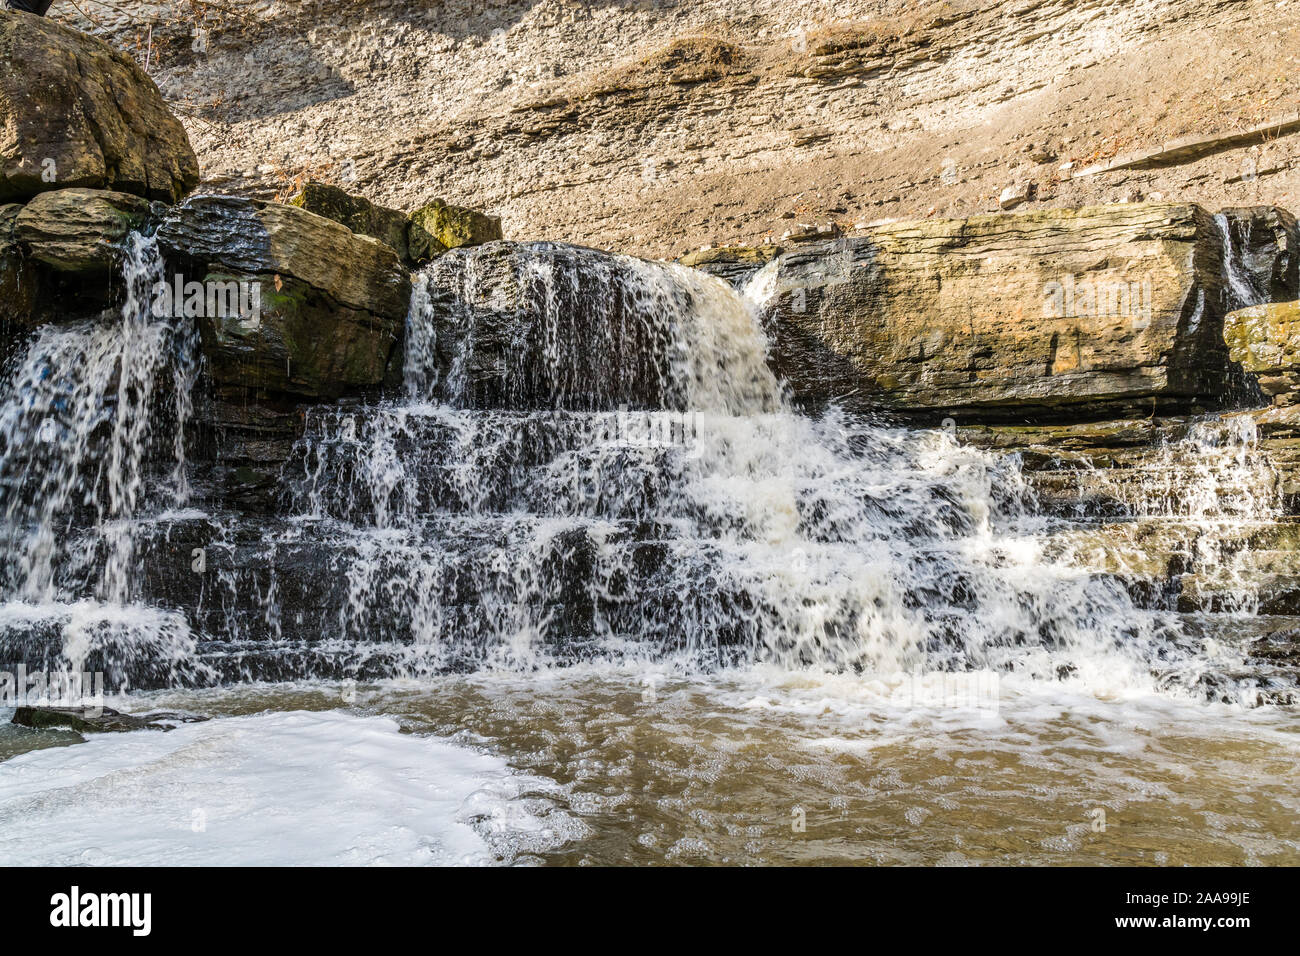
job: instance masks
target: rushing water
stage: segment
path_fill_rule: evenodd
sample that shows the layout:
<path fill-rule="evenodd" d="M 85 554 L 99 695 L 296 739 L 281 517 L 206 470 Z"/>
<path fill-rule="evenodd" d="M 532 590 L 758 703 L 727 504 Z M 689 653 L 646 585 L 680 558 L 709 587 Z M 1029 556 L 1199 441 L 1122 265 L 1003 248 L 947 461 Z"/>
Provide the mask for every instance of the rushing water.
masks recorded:
<path fill-rule="evenodd" d="M 944 431 L 901 430 L 835 408 L 815 418 L 792 411 L 765 361 L 760 274 L 746 297 L 697 271 L 549 244 L 451 251 L 418 276 L 406 338 L 405 397 L 368 406 L 314 406 L 284 471 L 278 510 L 254 517 L 190 501 L 184 435 L 196 370 L 193 330 L 150 314 L 143 294 L 159 272 L 151 242 L 134 238 L 126 269 L 131 293 L 118 325 L 45 329 L 10 376 L 0 413 L 6 552 L 0 640 L 8 656 L 66 668 L 104 667 L 114 688 L 227 686 L 126 698 L 233 715 L 126 759 L 97 744 L 104 766 L 150 792 L 153 776 L 210 748 L 253 775 L 270 759 L 226 742 L 268 732 L 233 716 L 261 709 L 347 709 L 359 720 L 311 724 L 302 744 L 327 762 L 367 739 L 401 768 L 403 743 L 371 719 L 396 718 L 405 728 L 490 752 L 520 773 L 510 797 L 466 823 L 486 844 L 446 822 L 437 851 L 406 844 L 320 859 L 801 862 L 833 858 L 880 862 L 1076 861 L 1237 862 L 1296 860 L 1295 802 L 1284 782 L 1295 757 L 1294 727 L 1281 707 L 1249 712 L 1281 678 L 1252 673 L 1240 645 L 1166 602 L 1137 593 L 1110 536 L 1098 546 L 1096 515 L 1044 515 L 1016 459 L 966 446 Z M 1245 550 L 1218 546 L 1238 527 L 1277 518 L 1276 486 L 1244 423 L 1198 423 L 1144 474 L 1108 491 L 1132 519 L 1190 528 L 1228 631 L 1257 611 Z M 15 829 L 48 786 L 73 795 L 48 823 L 123 810 L 44 750 L 61 737 L 8 732 L 16 767 L 48 778 L 0 814 Z M 153 566 L 173 540 L 203 545 L 207 575 L 160 575 Z M 1090 826 L 1100 808 L 1131 826 L 1106 842 Z M 516 811 L 504 843 L 483 836 Z M 478 773 L 499 774 L 498 764 L 464 770 L 468 794 Z M 1093 487 L 1120 480 L 1104 472 L 1080 476 Z M 104 858 L 149 861 L 119 846 Z"/>

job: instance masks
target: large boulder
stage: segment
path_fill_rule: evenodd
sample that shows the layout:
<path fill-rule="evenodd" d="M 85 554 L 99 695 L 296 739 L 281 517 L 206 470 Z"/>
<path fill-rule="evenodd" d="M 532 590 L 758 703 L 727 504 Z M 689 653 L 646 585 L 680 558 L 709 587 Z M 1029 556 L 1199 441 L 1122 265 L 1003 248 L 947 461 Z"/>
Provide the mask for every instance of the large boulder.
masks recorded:
<path fill-rule="evenodd" d="M 1275 211 L 1271 224 L 1251 209 L 1243 229 L 1235 212 L 1215 218 L 1195 204 L 1126 204 L 1114 206 L 883 224 L 869 227 L 859 236 L 809 245 L 780 256 L 767 309 L 776 363 L 798 397 L 815 403 L 839 399 L 932 417 L 1057 420 L 1083 416 L 1150 414 L 1153 410 L 1186 411 L 1223 404 L 1246 386 L 1222 342 L 1223 316 L 1238 302 L 1226 264 L 1231 257 L 1225 232 L 1240 235 L 1252 251 L 1251 271 L 1284 288 L 1295 273 L 1283 260 L 1295 220 Z"/>
<path fill-rule="evenodd" d="M 329 296 L 335 303 L 391 321 L 401 321 L 405 316 L 410 294 L 410 282 L 392 249 L 369 237 L 356 235 L 338 223 L 296 207 L 230 196 L 195 196 L 173 209 L 158 230 L 158 242 L 168 257 L 191 264 L 199 262 L 240 273 L 291 276 Z"/>
<path fill-rule="evenodd" d="M 1294 405 L 1300 396 L 1297 388 L 1300 384 L 1300 301 L 1256 305 L 1229 313 L 1224 322 L 1224 335 L 1232 360 L 1241 364 L 1245 371 L 1255 376 L 1262 392 L 1270 397 L 1275 405 Z"/>
<path fill-rule="evenodd" d="M 169 111 L 157 87 L 134 60 L 97 39 L 34 15 L 0 10 L 0 201 L 24 200 L 44 191 L 74 187 L 106 188 L 173 203 L 198 184 L 198 164 L 184 128 Z"/>
<path fill-rule="evenodd" d="M 151 206 L 148 201 L 126 193 L 80 188 L 40 193 L 18 212 L 14 221 L 14 236 L 30 257 L 58 272 L 80 275 L 92 280 L 104 278 L 119 265 L 123 241 L 131 231 L 141 229 L 150 218 Z"/>
<path fill-rule="evenodd" d="M 26 205 L 10 204 L 0 208 L 0 350 L 7 354 L 23 337 L 23 332 L 46 322 L 91 318 L 120 307 L 125 287 L 115 279 L 121 267 L 127 235 L 133 230 L 145 230 L 161 208 L 135 195 L 102 190 L 70 189 L 40 193 Z"/>
<path fill-rule="evenodd" d="M 405 213 L 375 204 L 363 197 L 350 194 L 337 186 L 309 181 L 301 191 L 289 199 L 290 204 L 341 223 L 355 234 L 369 236 L 389 245 L 403 260 L 408 259 L 408 245 L 407 236 L 409 221 Z"/>
<path fill-rule="evenodd" d="M 371 238 L 357 235 L 338 223 L 295 207 L 228 196 L 205 196 L 188 199 L 169 214 L 157 232 L 159 245 L 184 282 L 198 281 L 209 287 L 241 286 L 246 301 L 256 295 L 260 305 L 255 316 L 247 309 L 195 308 L 210 368 L 216 384 L 255 388 L 316 399 L 329 398 L 382 383 L 389 358 L 402 331 L 410 295 L 410 282 L 393 249 Z"/>

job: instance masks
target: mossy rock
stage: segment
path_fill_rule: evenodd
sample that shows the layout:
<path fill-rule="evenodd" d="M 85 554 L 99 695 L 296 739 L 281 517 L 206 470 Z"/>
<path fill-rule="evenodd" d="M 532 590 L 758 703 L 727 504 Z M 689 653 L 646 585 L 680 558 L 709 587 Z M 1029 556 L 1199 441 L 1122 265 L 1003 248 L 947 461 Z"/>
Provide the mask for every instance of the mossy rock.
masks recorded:
<path fill-rule="evenodd" d="M 467 208 L 447 204 L 438 200 L 411 212 L 408 234 L 408 246 L 411 259 L 417 262 L 430 260 L 453 248 L 481 245 L 489 242 L 503 239 L 500 219 Z"/>
<path fill-rule="evenodd" d="M 131 231 L 140 229 L 149 219 L 152 207 L 148 201 L 126 193 L 80 188 L 45 192 L 34 198 L 18 212 L 13 221 L 13 236 L 32 258 L 59 272 L 84 276 L 101 276 L 113 272 L 120 259 L 121 243 Z"/>
<path fill-rule="evenodd" d="M 213 272 L 206 275 L 204 283 L 259 283 L 260 309 L 198 317 L 203 347 L 214 380 L 223 384 L 330 400 L 350 391 L 380 385 L 400 329 L 396 322 L 338 304 L 309 284 L 294 278 Z"/>
<path fill-rule="evenodd" d="M 1300 302 L 1285 302 L 1252 306 L 1229 313 L 1224 320 L 1224 337 L 1233 361 L 1239 362 L 1248 371 L 1257 373 L 1282 371 L 1300 365 Z"/>
<path fill-rule="evenodd" d="M 289 199 L 288 203 L 344 225 L 355 234 L 369 236 L 389 246 L 404 260 L 409 260 L 407 233 L 408 217 L 402 212 L 376 204 L 363 197 L 351 194 L 336 186 L 317 182 L 308 182 L 301 191 Z"/>

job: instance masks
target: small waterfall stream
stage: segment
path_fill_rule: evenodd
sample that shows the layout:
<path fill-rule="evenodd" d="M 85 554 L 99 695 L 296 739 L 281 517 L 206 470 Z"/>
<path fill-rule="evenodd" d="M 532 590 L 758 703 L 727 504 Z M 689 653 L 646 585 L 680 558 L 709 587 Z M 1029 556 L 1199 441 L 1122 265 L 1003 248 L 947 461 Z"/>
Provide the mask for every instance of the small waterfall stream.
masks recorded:
<path fill-rule="evenodd" d="M 6 600 L 0 612 L 0 656 L 79 673 L 94 665 L 112 672 L 120 684 L 128 672 L 151 675 L 153 680 L 194 676 L 193 639 L 183 614 L 142 602 L 137 545 L 153 513 L 183 505 L 189 493 L 185 440 L 197 370 L 197 332 L 191 323 L 154 315 L 153 290 L 164 274 L 156 242 L 133 232 L 122 256 L 125 300 L 117 322 L 43 326 L 9 377 L 0 406 L 0 510 L 4 517 L 0 574 Z"/>

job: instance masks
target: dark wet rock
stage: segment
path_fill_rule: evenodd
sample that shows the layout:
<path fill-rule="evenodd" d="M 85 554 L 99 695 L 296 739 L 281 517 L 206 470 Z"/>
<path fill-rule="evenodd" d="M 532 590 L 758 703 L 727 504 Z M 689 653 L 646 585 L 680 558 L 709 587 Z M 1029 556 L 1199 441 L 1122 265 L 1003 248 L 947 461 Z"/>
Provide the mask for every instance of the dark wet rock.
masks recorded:
<path fill-rule="evenodd" d="M 4 361 L 16 342 L 20 340 L 24 332 L 35 324 L 39 277 L 35 265 L 23 252 L 13 235 L 13 224 L 22 208 L 19 204 L 0 205 L 0 362 Z"/>
<path fill-rule="evenodd" d="M 132 58 L 95 38 L 46 19 L 0 10 L 0 201 L 23 200 L 49 190 L 77 187 L 106 188 L 171 203 L 198 184 L 198 164 L 184 128 L 168 109 L 155 83 Z"/>
<path fill-rule="evenodd" d="M 168 731 L 183 723 L 201 722 L 210 719 L 204 716 L 183 713 L 162 711 L 139 715 L 125 714 L 112 709 L 90 707 L 74 708 L 24 706 L 17 708 L 12 719 L 13 724 L 39 730 L 66 729 L 81 733 L 126 732 L 140 730 L 155 730 Z"/>
<path fill-rule="evenodd" d="M 1295 217 L 1286 210 L 1272 206 L 1230 208 L 1222 210 L 1220 214 L 1226 222 L 1231 257 L 1251 287 L 1252 292 L 1259 301 L 1286 301 L 1300 298 L 1300 228 Z"/>
<path fill-rule="evenodd" d="M 438 258 L 428 272 L 428 298 L 437 331 L 431 358 L 442 399 L 480 407 L 592 409 L 679 407 L 684 397 L 672 374 L 672 320 L 686 305 L 674 297 L 684 293 L 667 283 L 655 287 L 635 262 L 611 254 L 562 244 L 494 242 L 482 246 L 453 250 Z"/>

